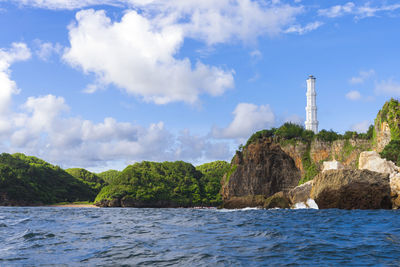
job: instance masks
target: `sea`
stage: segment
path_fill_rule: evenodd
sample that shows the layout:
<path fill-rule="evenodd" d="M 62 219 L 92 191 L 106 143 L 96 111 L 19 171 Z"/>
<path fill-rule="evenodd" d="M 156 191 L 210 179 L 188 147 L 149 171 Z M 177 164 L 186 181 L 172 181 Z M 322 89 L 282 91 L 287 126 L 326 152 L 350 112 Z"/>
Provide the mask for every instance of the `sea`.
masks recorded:
<path fill-rule="evenodd" d="M 245 209 L 239 210 L 193 209 L 82 208 L 60 207 L 0 207 L 0 266 L 247 266 L 330 266 L 334 265 L 353 266 L 400 266 L 400 211 L 392 210 L 353 210 L 277 209 L 271 210 Z"/>

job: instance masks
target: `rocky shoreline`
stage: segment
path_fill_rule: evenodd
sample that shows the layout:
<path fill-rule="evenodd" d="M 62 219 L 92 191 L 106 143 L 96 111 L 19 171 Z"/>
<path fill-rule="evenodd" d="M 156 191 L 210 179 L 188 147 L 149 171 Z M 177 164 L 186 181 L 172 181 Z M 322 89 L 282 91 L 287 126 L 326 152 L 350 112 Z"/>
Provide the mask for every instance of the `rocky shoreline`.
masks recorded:
<path fill-rule="evenodd" d="M 361 152 L 359 156 L 358 169 L 351 169 L 336 161 L 324 162 L 324 169 L 312 180 L 304 184 L 297 186 L 300 176 L 299 171 L 290 157 L 270 138 L 265 138 L 245 148 L 242 152 L 238 152 L 232 162 L 235 170 L 230 177 L 224 176 L 222 191 L 223 199 L 222 207 L 231 209 L 248 207 L 271 208 L 292 208 L 300 206 L 307 207 L 307 202 L 313 200 L 320 209 L 336 208 L 341 209 L 396 209 L 400 207 L 400 169 L 393 162 L 382 159 L 378 153 L 374 151 Z"/>

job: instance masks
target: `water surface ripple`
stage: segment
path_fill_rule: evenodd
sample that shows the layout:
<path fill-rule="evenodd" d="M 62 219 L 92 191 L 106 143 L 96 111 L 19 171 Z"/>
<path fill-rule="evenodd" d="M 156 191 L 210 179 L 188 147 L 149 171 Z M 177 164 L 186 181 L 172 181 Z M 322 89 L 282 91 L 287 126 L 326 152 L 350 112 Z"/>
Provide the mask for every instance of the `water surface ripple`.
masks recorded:
<path fill-rule="evenodd" d="M 373 211 L 313 210 L 247 210 L 231 211 L 210 209 L 133 209 L 111 208 L 107 209 L 44 207 L 0 207 L 0 266 L 35 266 L 52 265 L 63 266 L 129 265 L 184 266 L 192 265 L 223 266 L 295 265 L 387 265 L 400 266 L 400 211 Z"/>

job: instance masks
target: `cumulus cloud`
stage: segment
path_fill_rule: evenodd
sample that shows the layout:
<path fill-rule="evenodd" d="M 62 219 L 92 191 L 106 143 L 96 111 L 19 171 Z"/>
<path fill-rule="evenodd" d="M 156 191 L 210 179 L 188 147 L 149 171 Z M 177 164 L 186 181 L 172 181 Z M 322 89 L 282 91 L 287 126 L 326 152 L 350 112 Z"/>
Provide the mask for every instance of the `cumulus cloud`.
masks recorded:
<path fill-rule="evenodd" d="M 285 28 L 295 21 L 296 16 L 304 11 L 303 6 L 285 4 L 280 1 L 226 0 L 204 0 L 200 1 L 192 0 L 173 0 L 169 1 L 161 0 L 117 0 L 113 1 L 109 0 L 13 0 L 20 5 L 51 9 L 79 9 L 92 6 L 101 5 L 109 5 L 120 6 L 124 8 L 139 9 L 148 17 L 156 17 L 161 24 L 172 20 L 180 24 L 185 31 L 185 35 L 197 39 L 201 39 L 205 41 L 209 44 L 221 43 L 235 39 L 247 41 L 261 35 L 267 34 L 271 36 L 284 32 Z"/>
<path fill-rule="evenodd" d="M 318 15 L 333 18 L 340 17 L 346 15 L 350 15 L 348 14 L 354 15 L 356 19 L 359 19 L 368 17 L 372 17 L 377 15 L 377 13 L 384 12 L 389 12 L 394 11 L 400 8 L 400 4 L 395 4 L 389 5 L 385 4 L 378 6 L 371 6 L 371 2 L 367 2 L 363 5 L 358 6 L 352 2 L 348 2 L 343 5 L 336 5 L 326 9 L 322 9 L 318 10 Z"/>
<path fill-rule="evenodd" d="M 178 59 L 174 57 L 183 42 L 183 33 L 181 28 L 173 24 L 165 24 L 159 27 L 151 21 L 134 11 L 127 12 L 119 22 L 112 22 L 103 11 L 85 10 L 77 13 L 76 17 L 77 23 L 70 26 L 69 34 L 71 46 L 64 55 L 64 59 L 72 65 L 81 68 L 84 72 L 97 74 L 97 84 L 114 84 L 119 87 L 134 95 L 140 96 L 146 101 L 162 104 L 177 101 L 192 103 L 197 102 L 199 94 L 205 93 L 215 96 L 221 95 L 227 90 L 233 87 L 233 71 L 206 65 L 198 61 L 193 67 L 189 59 Z M 97 87 L 92 85 L 90 89 L 94 91 Z"/>
<path fill-rule="evenodd" d="M 366 120 L 364 121 L 363 121 L 359 123 L 352 125 L 351 128 L 352 131 L 357 131 L 355 132 L 362 133 L 367 132 L 370 125 L 371 125 L 370 121 Z"/>
<path fill-rule="evenodd" d="M 400 83 L 392 79 L 388 79 L 390 80 L 382 81 L 376 83 L 375 88 L 375 93 L 383 95 L 392 96 L 396 96 L 396 97 L 400 96 Z"/>
<path fill-rule="evenodd" d="M 10 128 L 10 122 L 8 118 L 8 115 L 12 97 L 13 94 L 17 94 L 19 90 L 15 82 L 11 78 L 11 70 L 9 69 L 12 63 L 19 61 L 23 61 L 29 59 L 31 55 L 29 48 L 23 43 L 13 43 L 9 49 L 0 49 L 0 114 L 0 135 L 6 133 Z"/>
<path fill-rule="evenodd" d="M 248 136 L 256 131 L 270 127 L 274 125 L 275 121 L 275 116 L 271 109 L 269 105 L 263 105 L 259 106 L 249 103 L 239 103 L 233 112 L 234 118 L 232 122 L 225 128 L 221 128 L 215 127 L 212 131 L 212 135 L 217 138 L 247 138 Z"/>
<path fill-rule="evenodd" d="M 15 43 L 8 49 L 0 49 L 0 109 L 0 147 L 2 151 L 13 152 L 21 152 L 43 158 L 53 163 L 59 164 L 65 167 L 76 166 L 89 167 L 100 166 L 110 166 L 110 162 L 121 161 L 129 162 L 147 160 L 163 161 L 168 160 L 183 160 L 195 162 L 202 162 L 217 159 L 228 160 L 232 154 L 228 143 L 210 139 L 209 136 L 196 136 L 187 131 L 177 134 L 170 133 L 163 122 L 153 123 L 146 127 L 128 122 L 119 122 L 113 118 L 106 118 L 101 122 L 96 123 L 69 114 L 70 109 L 64 98 L 52 95 L 47 95 L 35 97 L 28 97 L 18 110 L 13 110 L 10 105 L 13 95 L 18 91 L 16 83 L 10 78 L 10 65 L 17 61 L 26 60 L 31 56 L 29 48 L 24 43 Z"/>
<path fill-rule="evenodd" d="M 13 113 L 9 118 L 13 125 L 9 136 L 3 138 L 1 144 L 8 151 L 16 151 L 38 156 L 64 166 L 74 166 L 92 167 L 122 160 L 128 162 L 147 160 L 161 161 L 170 160 L 181 160 L 197 162 L 219 159 L 228 160 L 232 154 L 228 142 L 214 142 L 209 137 L 192 135 L 186 130 L 176 136 L 166 129 L 163 122 L 154 123 L 146 127 L 128 122 L 119 122 L 112 118 L 105 118 L 103 122 L 97 123 L 77 117 L 68 116 L 69 107 L 63 98 L 50 95 L 37 97 L 29 97 L 18 113 Z"/>
<path fill-rule="evenodd" d="M 302 6 L 294 6 L 286 4 L 281 4 L 280 1 L 263 2 L 247 0 L 223 0 L 217 1 L 209 0 L 197 1 L 193 0 L 181 1 L 173 1 L 153 0 L 150 6 L 148 3 L 144 4 L 147 7 L 155 7 L 158 12 L 160 10 L 165 13 L 166 11 L 175 13 L 178 19 L 187 21 L 183 26 L 188 36 L 197 39 L 203 39 L 208 45 L 227 42 L 232 40 L 251 41 L 261 35 L 265 35 L 274 36 L 278 34 L 283 33 L 288 26 L 295 22 L 296 16 L 304 11 Z M 132 0 L 135 2 L 144 2 L 138 1 Z"/>
<path fill-rule="evenodd" d="M 361 84 L 365 82 L 366 80 L 375 75 L 375 72 L 372 68 L 371 70 L 365 71 L 360 71 L 358 76 L 352 77 L 349 82 L 352 84 Z"/>
<path fill-rule="evenodd" d="M 346 95 L 346 98 L 350 100 L 357 100 L 361 99 L 361 95 L 359 91 L 355 90 L 351 90 L 353 91 L 349 91 Z"/>

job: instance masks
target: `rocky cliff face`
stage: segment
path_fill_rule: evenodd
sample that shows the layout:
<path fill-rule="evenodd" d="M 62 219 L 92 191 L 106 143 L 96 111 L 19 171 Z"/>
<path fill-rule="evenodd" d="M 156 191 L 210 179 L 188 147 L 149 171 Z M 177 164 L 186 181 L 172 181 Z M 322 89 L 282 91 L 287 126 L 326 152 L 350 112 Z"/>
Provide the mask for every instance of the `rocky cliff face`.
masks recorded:
<path fill-rule="evenodd" d="M 384 148 L 391 140 L 391 136 L 389 124 L 386 122 L 377 122 L 374 127 L 374 128 L 376 134 L 375 141 L 375 150 L 378 152 L 382 152 Z"/>
<path fill-rule="evenodd" d="M 280 145 L 267 138 L 254 143 L 252 143 L 241 152 L 237 152 L 232 162 L 231 171 L 226 174 L 223 180 L 222 195 L 225 202 L 233 198 L 251 196 L 262 196 L 266 198 L 271 196 L 280 191 L 286 192 L 298 185 L 300 178 L 300 171 L 296 166 L 295 161 L 281 149 Z M 257 206 L 256 204 L 246 203 L 249 206 Z"/>
<path fill-rule="evenodd" d="M 294 159 L 296 166 L 301 172 L 301 177 L 307 180 L 311 179 L 323 169 L 323 162 L 326 161 L 335 160 L 341 162 L 345 168 L 357 169 L 359 156 L 362 151 L 371 150 L 373 148 L 371 141 L 363 139 L 351 139 L 347 140 L 337 140 L 333 142 L 326 142 L 318 140 L 315 140 L 308 144 L 299 141 L 288 143 L 282 143 L 281 146 L 283 151 L 284 151 Z M 309 170 L 315 170 L 312 172 Z"/>

